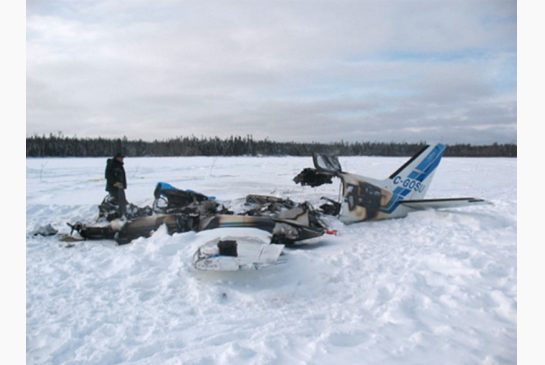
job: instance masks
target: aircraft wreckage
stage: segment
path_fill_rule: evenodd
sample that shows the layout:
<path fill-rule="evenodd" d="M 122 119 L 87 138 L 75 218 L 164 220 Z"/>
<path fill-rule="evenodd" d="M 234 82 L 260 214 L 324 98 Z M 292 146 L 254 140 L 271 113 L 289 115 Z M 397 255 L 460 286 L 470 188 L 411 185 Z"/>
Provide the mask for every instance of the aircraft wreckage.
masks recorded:
<path fill-rule="evenodd" d="M 193 256 L 194 267 L 201 270 L 236 270 L 262 267 L 275 262 L 285 245 L 293 245 L 305 240 L 336 232 L 327 227 L 322 217 L 326 215 L 336 216 L 344 224 L 403 217 L 415 210 L 448 208 L 490 203 L 484 200 L 470 197 L 435 199 L 423 199 L 446 148 L 443 144 L 436 144 L 422 149 L 386 179 L 379 180 L 343 171 L 337 156 L 313 154 L 314 168 L 305 168 L 292 180 L 301 185 L 315 187 L 332 182 L 333 177 L 341 180 L 341 201 L 323 197 L 326 202 L 317 209 L 307 202 L 298 203 L 286 198 L 251 194 L 246 196 L 243 211 L 233 212 L 209 196 L 190 190 L 182 190 L 163 182 L 158 183 L 154 191 L 154 201 L 152 207 L 138 207 L 129 203 L 127 210 L 127 220 L 120 220 L 117 207 L 107 196 L 99 206 L 99 217 L 96 223 L 88 224 L 77 222 L 68 224 L 71 228 L 71 233 L 66 239 L 98 240 L 113 239 L 119 244 L 126 244 L 139 237 L 148 237 L 164 224 L 169 234 L 193 231 L 197 232 L 221 228 L 256 228 L 270 233 L 270 243 L 246 238 L 225 240 L 219 239 L 203 244 Z M 76 231 L 80 238 L 73 236 Z"/>

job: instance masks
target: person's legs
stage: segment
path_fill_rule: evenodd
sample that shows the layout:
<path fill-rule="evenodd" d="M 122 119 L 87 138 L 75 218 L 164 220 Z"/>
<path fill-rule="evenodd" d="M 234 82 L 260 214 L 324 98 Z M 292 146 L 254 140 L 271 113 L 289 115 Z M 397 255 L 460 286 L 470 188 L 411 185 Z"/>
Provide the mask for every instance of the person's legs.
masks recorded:
<path fill-rule="evenodd" d="M 126 218 L 126 209 L 128 202 L 127 202 L 125 194 L 124 189 L 115 188 L 111 188 L 108 192 L 113 199 L 113 203 L 118 206 L 118 210 L 117 211 L 120 216 L 125 216 Z"/>
<path fill-rule="evenodd" d="M 118 197 L 117 197 L 119 208 L 119 212 L 121 216 L 122 217 L 126 217 L 126 213 L 127 213 L 126 209 L 127 205 L 128 202 L 127 202 L 125 194 L 124 189 L 118 189 Z"/>

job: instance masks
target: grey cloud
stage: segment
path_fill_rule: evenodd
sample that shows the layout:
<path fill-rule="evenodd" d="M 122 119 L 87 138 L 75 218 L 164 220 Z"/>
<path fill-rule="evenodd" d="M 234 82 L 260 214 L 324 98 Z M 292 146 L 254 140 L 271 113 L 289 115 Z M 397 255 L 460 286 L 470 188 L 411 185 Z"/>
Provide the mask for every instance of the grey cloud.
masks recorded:
<path fill-rule="evenodd" d="M 516 136 L 516 46 L 516 1 L 423 1 L 274 2 L 265 7 L 262 2 L 227 3 L 223 2 L 71 1 L 29 2 L 27 22 L 27 134 L 62 130 L 65 134 L 152 139 L 191 134 L 207 136 L 252 135 L 258 138 L 309 141 L 360 140 L 364 139 L 412 141 L 444 136 L 450 143 L 471 140 L 515 142 Z M 477 125 L 482 128 L 477 137 L 474 131 Z"/>

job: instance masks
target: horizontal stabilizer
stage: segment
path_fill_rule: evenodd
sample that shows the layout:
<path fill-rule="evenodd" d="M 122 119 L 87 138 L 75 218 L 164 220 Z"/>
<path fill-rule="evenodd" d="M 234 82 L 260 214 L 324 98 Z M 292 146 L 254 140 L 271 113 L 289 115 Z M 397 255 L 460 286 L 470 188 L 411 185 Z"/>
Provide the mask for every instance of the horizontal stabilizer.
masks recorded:
<path fill-rule="evenodd" d="M 456 198 L 434 199 L 408 200 L 404 200 L 399 203 L 415 210 L 436 209 L 451 208 L 462 207 L 472 205 L 478 205 L 493 204 L 490 202 L 482 199 L 470 197 L 465 197 L 463 198 Z"/>

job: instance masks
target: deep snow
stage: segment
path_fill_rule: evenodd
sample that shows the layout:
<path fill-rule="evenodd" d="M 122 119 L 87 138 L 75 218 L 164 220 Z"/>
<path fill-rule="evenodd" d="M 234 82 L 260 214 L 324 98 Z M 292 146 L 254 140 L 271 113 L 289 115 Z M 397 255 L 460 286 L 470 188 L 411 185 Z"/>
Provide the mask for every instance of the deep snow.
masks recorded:
<path fill-rule="evenodd" d="M 37 226 L 50 223 L 63 233 L 69 232 L 65 222 L 95 219 L 98 204 L 105 195 L 103 175 L 106 158 L 27 159 L 27 265 L 26 270 L 27 364 L 476 364 L 516 364 L 517 293 L 516 276 L 517 189 L 516 158 L 443 158 L 426 197 L 476 196 L 492 201 L 495 205 L 413 213 L 402 219 L 345 225 L 332 218 L 327 221 L 340 232 L 338 236 L 324 236 L 296 249 L 285 249 L 279 264 L 259 271 L 227 273 L 197 272 L 190 264 L 195 249 L 210 238 L 211 232 L 168 235 L 162 230 L 121 247 L 110 241 L 81 242 L 68 249 L 54 237 L 34 237 L 29 233 Z M 312 159 L 291 157 L 233 158 L 195 157 L 191 158 L 127 158 L 125 162 L 128 178 L 127 199 L 138 205 L 151 205 L 155 185 L 159 180 L 214 196 L 220 201 L 235 204 L 248 193 L 280 195 L 317 204 L 321 196 L 338 197 L 338 182 L 315 189 L 296 185 L 290 180 L 303 168 L 312 166 Z M 386 177 L 407 158 L 340 157 L 344 170 L 375 178 Z"/>

